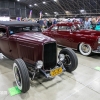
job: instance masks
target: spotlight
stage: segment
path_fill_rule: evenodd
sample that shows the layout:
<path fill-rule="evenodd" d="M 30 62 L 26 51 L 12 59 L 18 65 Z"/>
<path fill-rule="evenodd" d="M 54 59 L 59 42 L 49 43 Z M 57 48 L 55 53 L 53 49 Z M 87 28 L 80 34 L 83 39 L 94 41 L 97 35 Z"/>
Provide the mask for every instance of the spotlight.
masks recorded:
<path fill-rule="evenodd" d="M 45 0 L 43 3 L 44 4 L 46 4 Z"/>
<path fill-rule="evenodd" d="M 34 5 L 37 6 L 36 2 Z"/>

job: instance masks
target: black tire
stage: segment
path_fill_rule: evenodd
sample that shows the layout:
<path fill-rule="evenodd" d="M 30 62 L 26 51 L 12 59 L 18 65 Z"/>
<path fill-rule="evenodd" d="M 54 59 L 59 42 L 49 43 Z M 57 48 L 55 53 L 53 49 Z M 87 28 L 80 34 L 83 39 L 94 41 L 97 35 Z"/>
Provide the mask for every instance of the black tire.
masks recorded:
<path fill-rule="evenodd" d="M 74 51 L 70 48 L 65 48 L 61 50 L 59 54 L 63 54 L 68 56 L 70 60 L 70 64 L 65 65 L 67 64 L 64 64 L 67 62 L 63 62 L 64 66 L 66 69 L 66 71 L 71 72 L 75 70 L 77 68 L 78 64 L 78 59 Z"/>
<path fill-rule="evenodd" d="M 30 86 L 29 75 L 28 70 L 23 60 L 21 59 L 16 59 L 14 62 L 13 67 L 14 75 L 16 83 L 19 89 L 24 93 L 25 93 L 29 90 Z M 17 79 L 18 77 L 18 81 Z M 16 72 L 15 73 L 15 71 L 16 71 Z M 16 77 L 17 77 L 17 78 L 16 79 Z"/>

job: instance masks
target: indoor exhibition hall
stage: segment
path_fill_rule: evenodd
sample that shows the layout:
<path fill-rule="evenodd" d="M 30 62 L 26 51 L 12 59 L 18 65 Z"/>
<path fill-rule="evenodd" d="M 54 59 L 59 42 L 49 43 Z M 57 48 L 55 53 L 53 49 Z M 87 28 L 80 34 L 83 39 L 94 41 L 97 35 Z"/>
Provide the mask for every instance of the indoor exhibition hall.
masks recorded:
<path fill-rule="evenodd" d="M 0 100 L 100 100 L 100 41 L 100 0 L 0 0 Z"/>

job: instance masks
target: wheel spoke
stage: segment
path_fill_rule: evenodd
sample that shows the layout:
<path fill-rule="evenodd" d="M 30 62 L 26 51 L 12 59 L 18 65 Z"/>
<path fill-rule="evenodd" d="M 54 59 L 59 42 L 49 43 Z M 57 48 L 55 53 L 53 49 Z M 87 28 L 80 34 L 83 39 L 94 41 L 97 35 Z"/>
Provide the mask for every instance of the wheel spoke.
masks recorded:
<path fill-rule="evenodd" d="M 17 59 L 14 61 L 13 68 L 14 75 L 16 83 L 17 86 L 20 91 L 21 89 L 21 92 L 25 93 L 29 90 L 30 86 L 29 75 L 27 67 L 25 63 L 22 59 L 18 58 L 20 59 Z"/>
<path fill-rule="evenodd" d="M 21 85 L 21 80 L 19 72 L 17 67 L 16 66 L 14 70 L 15 72 L 15 77 L 17 82 L 20 87 Z"/>
<path fill-rule="evenodd" d="M 69 55 L 65 55 L 65 63 L 63 64 L 68 65 L 72 64 L 71 63 L 71 60 Z"/>
<path fill-rule="evenodd" d="M 84 53 L 88 53 L 89 51 L 90 50 L 88 45 L 84 44 L 83 44 L 81 48 Z"/>

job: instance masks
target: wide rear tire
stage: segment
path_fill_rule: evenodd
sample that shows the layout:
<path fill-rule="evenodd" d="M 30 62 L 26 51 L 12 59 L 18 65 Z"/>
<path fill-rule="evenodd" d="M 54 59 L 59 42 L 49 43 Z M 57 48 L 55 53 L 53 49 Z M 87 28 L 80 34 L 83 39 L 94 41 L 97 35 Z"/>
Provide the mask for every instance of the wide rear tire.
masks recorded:
<path fill-rule="evenodd" d="M 14 62 L 13 66 L 13 70 L 16 83 L 19 89 L 20 90 L 24 93 L 26 93 L 29 89 L 30 88 L 29 75 L 28 70 L 23 60 L 21 59 L 16 59 Z"/>
<path fill-rule="evenodd" d="M 70 48 L 65 48 L 61 50 L 59 54 L 64 54 L 65 56 L 65 61 L 63 62 L 64 66 L 66 69 L 66 71 L 72 72 L 73 71 L 77 68 L 78 64 L 78 60 L 76 55 L 74 51 Z"/>

